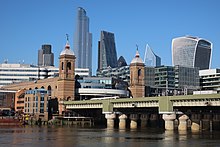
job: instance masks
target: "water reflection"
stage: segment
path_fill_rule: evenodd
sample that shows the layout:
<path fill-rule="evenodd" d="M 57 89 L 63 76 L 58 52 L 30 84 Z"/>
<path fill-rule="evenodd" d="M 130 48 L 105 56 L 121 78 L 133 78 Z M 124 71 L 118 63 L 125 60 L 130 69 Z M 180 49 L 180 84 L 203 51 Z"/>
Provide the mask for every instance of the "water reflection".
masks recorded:
<path fill-rule="evenodd" d="M 67 127 L 69 126 L 61 127 L 54 127 L 56 126 L 49 127 L 45 126 L 39 127 L 35 126 L 33 127 L 27 126 L 29 127 L 12 128 L 14 127 L 6 128 L 0 128 L 1 137 L 0 138 L 1 146 L 12 147 L 10 146 L 15 146 L 30 147 L 28 146 L 37 147 L 50 146 L 54 147 L 59 146 L 67 147 L 71 146 L 78 147 L 76 146 L 84 147 L 110 146 L 108 147 L 126 146 L 128 147 L 133 146 L 191 146 L 189 145 L 197 146 L 208 145 L 214 146 L 218 146 L 220 142 L 220 132 L 208 132 L 210 131 L 202 132 L 180 131 L 166 131 L 159 129 L 154 129 L 150 128 L 131 130 L 133 129 L 117 129 L 95 128 L 85 128 Z"/>

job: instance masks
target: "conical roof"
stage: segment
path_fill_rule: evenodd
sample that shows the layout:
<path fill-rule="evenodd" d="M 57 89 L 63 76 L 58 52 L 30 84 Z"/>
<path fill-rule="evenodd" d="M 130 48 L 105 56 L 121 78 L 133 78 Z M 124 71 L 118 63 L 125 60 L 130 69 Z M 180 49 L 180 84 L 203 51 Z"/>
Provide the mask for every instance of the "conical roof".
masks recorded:
<path fill-rule="evenodd" d="M 70 44 L 69 46 L 68 38 L 64 49 L 60 54 L 61 55 L 74 55 L 74 53 L 70 48 Z"/>
<path fill-rule="evenodd" d="M 136 55 L 135 56 L 131 62 L 131 64 L 140 63 L 144 64 L 143 63 L 143 61 L 140 57 L 140 53 L 139 55 L 138 48 L 136 51 Z"/>

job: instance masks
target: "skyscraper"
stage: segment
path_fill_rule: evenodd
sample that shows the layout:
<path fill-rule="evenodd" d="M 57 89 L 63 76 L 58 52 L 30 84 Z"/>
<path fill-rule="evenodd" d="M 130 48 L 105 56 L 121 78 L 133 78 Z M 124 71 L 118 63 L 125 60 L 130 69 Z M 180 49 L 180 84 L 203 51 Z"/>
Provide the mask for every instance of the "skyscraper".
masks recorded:
<path fill-rule="evenodd" d="M 89 31 L 89 19 L 87 15 L 86 16 L 86 12 L 83 8 L 79 7 L 78 10 L 76 23 L 76 27 L 74 41 L 74 52 L 76 56 L 76 68 L 89 68 L 91 73 L 92 71 L 92 35 Z"/>
<path fill-rule="evenodd" d="M 145 65 L 148 66 L 154 67 L 161 66 L 161 58 L 155 54 L 151 48 L 150 48 L 148 44 L 147 43 L 146 47 L 144 61 Z"/>
<path fill-rule="evenodd" d="M 115 68 L 113 67 L 117 67 L 117 56 L 115 42 L 114 34 L 106 31 L 101 31 L 100 41 L 98 43 L 98 67 L 97 71 L 104 69 L 108 67 Z"/>
<path fill-rule="evenodd" d="M 200 70 L 205 69 L 209 69 L 211 64 L 211 63 L 212 43 L 204 39 L 196 37 L 188 36 L 184 36 L 186 37 L 182 37 L 174 38 L 172 41 L 172 61 L 173 65 L 178 65 L 188 67 L 198 67 Z"/>
<path fill-rule="evenodd" d="M 51 47 L 52 49 L 51 45 L 47 44 L 43 44 L 45 45 L 42 45 L 42 48 L 38 50 L 38 66 L 54 66 L 54 55 L 51 51 Z"/>

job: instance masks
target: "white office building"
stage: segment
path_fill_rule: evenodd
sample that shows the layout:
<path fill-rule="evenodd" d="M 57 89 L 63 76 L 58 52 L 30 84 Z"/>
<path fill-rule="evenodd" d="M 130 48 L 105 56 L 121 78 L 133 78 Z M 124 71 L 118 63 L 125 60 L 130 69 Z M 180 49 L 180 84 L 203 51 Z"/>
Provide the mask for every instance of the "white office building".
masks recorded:
<path fill-rule="evenodd" d="M 218 92 L 219 94 L 220 90 L 220 69 L 209 69 L 205 70 L 200 70 L 199 73 L 201 83 L 200 83 L 202 91 L 203 90 L 213 90 Z"/>
<path fill-rule="evenodd" d="M 57 77 L 59 73 L 59 68 L 54 67 L 52 66 L 44 67 L 40 67 L 32 65 L 26 64 L 16 64 L 2 63 L 4 64 L 0 64 L 0 87 L 14 83 L 16 83 L 28 81 L 32 81 L 40 79 L 50 78 Z M 76 68 L 75 70 L 75 74 L 81 76 L 89 76 L 89 69 L 85 68 Z"/>

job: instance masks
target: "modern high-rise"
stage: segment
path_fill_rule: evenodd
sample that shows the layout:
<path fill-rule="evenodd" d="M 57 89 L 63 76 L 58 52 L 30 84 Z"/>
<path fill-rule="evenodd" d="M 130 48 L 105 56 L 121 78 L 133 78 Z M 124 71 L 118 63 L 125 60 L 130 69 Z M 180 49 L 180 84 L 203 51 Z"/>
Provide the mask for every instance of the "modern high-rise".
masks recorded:
<path fill-rule="evenodd" d="M 161 66 L 161 58 L 155 54 L 151 48 L 150 48 L 148 44 L 147 43 L 145 53 L 144 62 L 146 66 L 154 67 Z"/>
<path fill-rule="evenodd" d="M 54 55 L 51 50 L 52 46 L 51 48 L 51 45 L 47 44 L 43 44 L 45 45 L 42 45 L 42 48 L 38 50 L 38 66 L 54 66 Z"/>
<path fill-rule="evenodd" d="M 117 62 L 117 57 L 115 41 L 114 34 L 106 31 L 101 31 L 100 41 L 98 43 L 98 67 L 97 71 L 110 67 L 113 68 L 117 67 L 118 63 Z"/>
<path fill-rule="evenodd" d="M 86 16 L 86 12 L 83 8 L 79 7 L 78 9 L 76 23 L 76 27 L 74 41 L 74 51 L 76 58 L 76 68 L 89 68 L 91 73 L 92 71 L 92 35 L 89 31 L 89 19 L 87 15 Z"/>
<path fill-rule="evenodd" d="M 204 39 L 196 37 L 188 36 L 184 36 L 186 37 L 182 37 L 174 38 L 172 41 L 172 64 L 174 65 L 178 65 L 188 67 L 197 67 L 201 70 L 205 69 L 209 69 L 211 64 L 212 45 L 212 43 Z"/>

